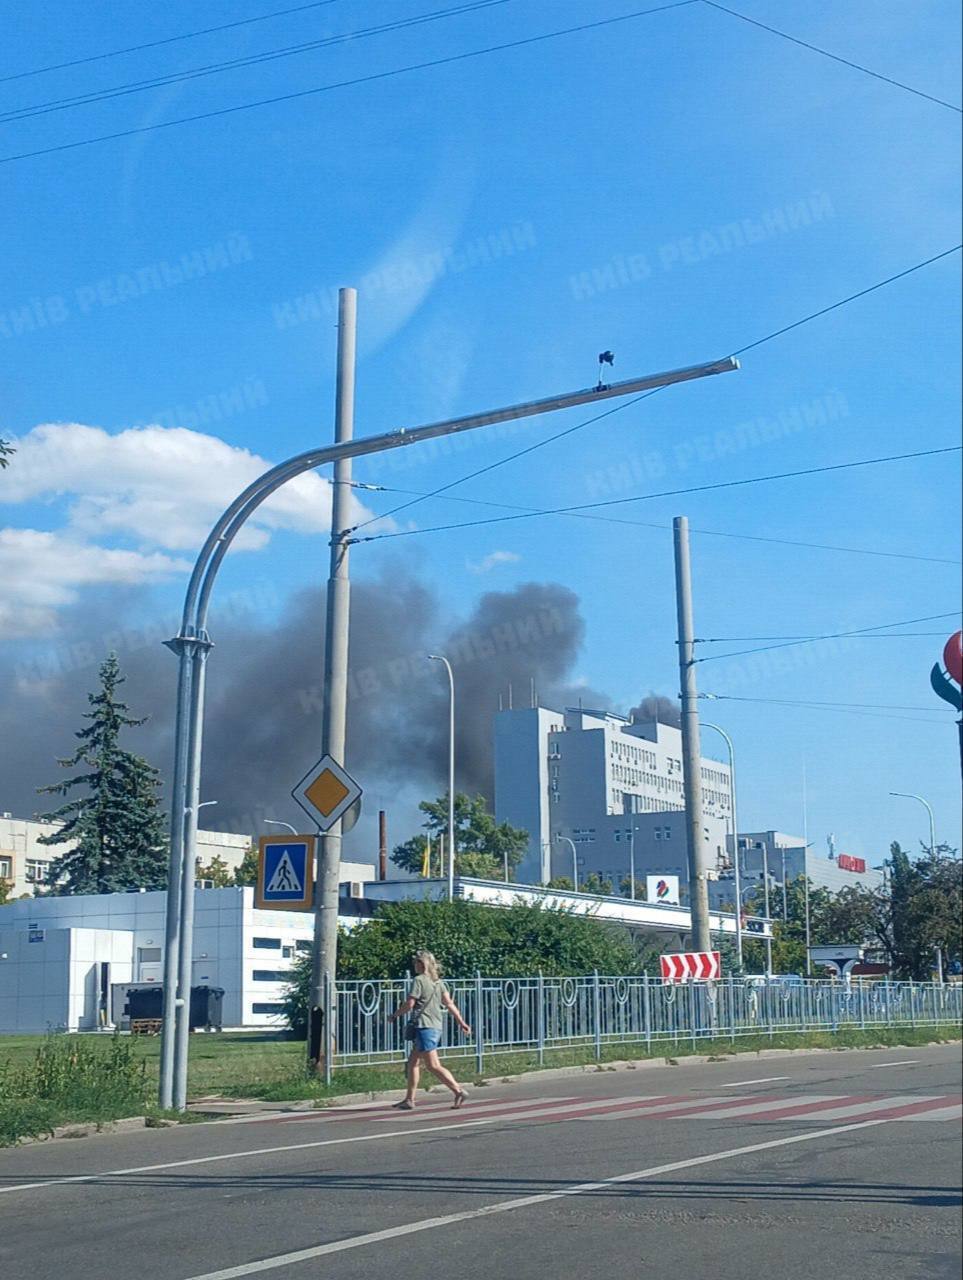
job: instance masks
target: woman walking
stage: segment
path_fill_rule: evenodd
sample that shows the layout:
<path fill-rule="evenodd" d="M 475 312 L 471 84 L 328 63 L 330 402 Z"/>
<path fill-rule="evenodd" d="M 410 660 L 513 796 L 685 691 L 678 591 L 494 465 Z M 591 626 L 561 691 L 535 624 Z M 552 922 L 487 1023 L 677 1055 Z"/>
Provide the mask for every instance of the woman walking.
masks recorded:
<path fill-rule="evenodd" d="M 412 1044 L 406 1065 L 407 1087 L 405 1098 L 394 1106 L 401 1110 L 413 1110 L 420 1077 L 421 1063 L 454 1094 L 453 1108 L 458 1109 L 465 1103 L 466 1095 L 450 1072 L 441 1063 L 438 1052 L 443 1024 L 443 1009 L 453 1016 L 463 1033 L 470 1036 L 471 1030 L 440 977 L 438 963 L 432 952 L 421 950 L 412 957 L 415 976 L 407 998 L 390 1017 L 390 1021 L 395 1021 L 404 1014 L 409 1014 L 404 1038 Z"/>

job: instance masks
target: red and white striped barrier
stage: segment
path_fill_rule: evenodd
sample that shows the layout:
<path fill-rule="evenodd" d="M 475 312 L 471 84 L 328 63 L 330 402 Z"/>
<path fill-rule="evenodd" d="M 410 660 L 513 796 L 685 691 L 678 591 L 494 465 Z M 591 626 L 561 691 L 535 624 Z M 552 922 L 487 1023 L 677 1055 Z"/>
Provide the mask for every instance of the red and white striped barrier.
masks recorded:
<path fill-rule="evenodd" d="M 673 953 L 663 954 L 660 958 L 661 974 L 664 980 L 679 981 L 719 979 L 721 975 L 721 960 L 719 951 L 696 953 Z"/>

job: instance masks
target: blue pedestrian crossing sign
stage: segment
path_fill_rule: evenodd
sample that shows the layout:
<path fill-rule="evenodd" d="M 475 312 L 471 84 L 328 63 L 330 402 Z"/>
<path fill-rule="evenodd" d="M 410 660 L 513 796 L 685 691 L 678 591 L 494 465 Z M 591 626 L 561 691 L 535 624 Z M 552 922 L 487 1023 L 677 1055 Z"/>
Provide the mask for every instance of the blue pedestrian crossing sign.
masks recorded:
<path fill-rule="evenodd" d="M 261 909 L 305 911 L 312 908 L 313 902 L 316 836 L 310 835 L 272 836 L 260 837 L 258 867 L 254 906 Z"/>

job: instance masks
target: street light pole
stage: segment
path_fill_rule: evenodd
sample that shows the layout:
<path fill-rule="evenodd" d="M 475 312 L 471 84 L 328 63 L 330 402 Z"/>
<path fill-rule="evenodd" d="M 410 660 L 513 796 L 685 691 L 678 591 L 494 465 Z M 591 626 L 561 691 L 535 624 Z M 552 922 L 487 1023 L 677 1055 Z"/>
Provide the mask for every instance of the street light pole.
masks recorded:
<path fill-rule="evenodd" d="M 578 876 L 577 853 L 576 847 L 574 842 L 571 838 L 556 834 L 556 842 L 566 842 L 570 847 L 572 852 L 573 872 L 573 881 L 574 891 L 578 893 L 579 887 Z"/>
<path fill-rule="evenodd" d="M 447 658 L 441 655 L 430 654 L 428 659 L 442 662 L 447 672 L 449 691 L 449 734 L 448 767 L 448 833 L 447 844 L 448 862 L 447 891 L 449 903 L 454 900 L 455 857 L 456 850 L 455 841 L 455 794 L 454 787 L 455 765 L 455 698 L 453 673 L 451 665 Z"/>
<path fill-rule="evenodd" d="M 635 865 L 635 829 L 634 814 L 630 829 L 630 899 L 634 901 L 636 897 L 635 884 L 636 880 Z"/>
<path fill-rule="evenodd" d="M 771 921 L 769 872 L 768 857 L 768 845 L 763 841 L 763 855 L 764 893 L 764 907 L 766 918 Z M 766 960 L 767 976 L 772 976 L 772 945 L 771 936 L 766 937 Z"/>
<path fill-rule="evenodd" d="M 741 886 L 739 862 L 739 845 L 736 798 L 736 786 L 734 748 L 732 740 L 728 733 L 718 725 L 704 721 L 702 727 L 714 730 L 721 735 L 727 746 L 729 758 L 730 786 L 730 815 L 733 834 L 734 864 L 734 887 L 737 905 L 736 920 L 736 935 L 737 961 L 741 971 L 743 965 L 743 948 L 741 915 L 742 911 Z"/>
<path fill-rule="evenodd" d="M 283 821 L 267 819 L 263 819 L 265 824 L 283 826 L 293 834 L 297 835 L 298 833 L 295 827 L 291 824 Z"/>
<path fill-rule="evenodd" d="M 936 862 L 936 852 L 935 829 L 933 810 L 928 802 L 920 795 L 909 793 L 889 792 L 891 796 L 914 799 L 921 803 L 927 810 L 929 823 L 930 845 L 930 856 L 931 862 Z"/>
<path fill-rule="evenodd" d="M 203 666 L 212 644 L 206 628 L 210 599 L 220 568 L 237 535 L 262 504 L 285 483 L 310 470 L 348 458 L 371 455 L 502 422 L 522 419 L 577 405 L 593 403 L 739 369 L 738 359 L 727 357 L 717 361 L 567 393 L 471 415 L 312 448 L 274 466 L 247 486 L 219 517 L 200 550 L 187 587 L 178 635 L 164 643 L 179 657 L 171 796 L 170 846 L 159 1098 L 162 1106 L 170 1107 L 174 1092 L 175 1027 L 179 956 L 192 947 L 192 921 L 182 918 L 184 870 L 193 859 L 196 834 L 185 817 L 199 776 L 204 705 Z M 348 528 L 341 540 L 333 518 L 332 543 L 344 549 L 356 540 Z M 325 929 L 326 940 L 336 927 L 337 888 L 334 884 L 332 929 Z"/>

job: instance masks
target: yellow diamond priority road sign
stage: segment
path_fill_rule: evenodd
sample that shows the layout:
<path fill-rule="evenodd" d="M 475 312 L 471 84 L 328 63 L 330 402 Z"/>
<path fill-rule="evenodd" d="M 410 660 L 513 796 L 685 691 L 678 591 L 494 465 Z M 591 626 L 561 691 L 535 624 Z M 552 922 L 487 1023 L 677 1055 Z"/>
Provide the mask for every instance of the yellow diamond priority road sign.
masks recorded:
<path fill-rule="evenodd" d="M 352 810 L 355 817 L 362 794 L 362 788 L 331 756 L 326 755 L 305 775 L 291 793 L 300 806 L 317 825 L 320 831 L 325 832 L 341 819 L 350 820 Z"/>

